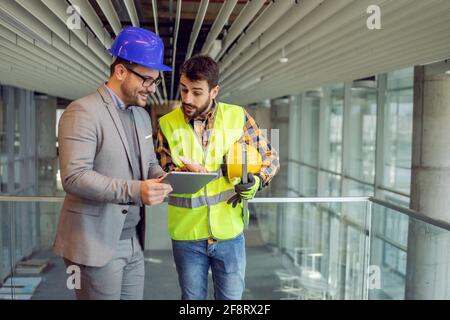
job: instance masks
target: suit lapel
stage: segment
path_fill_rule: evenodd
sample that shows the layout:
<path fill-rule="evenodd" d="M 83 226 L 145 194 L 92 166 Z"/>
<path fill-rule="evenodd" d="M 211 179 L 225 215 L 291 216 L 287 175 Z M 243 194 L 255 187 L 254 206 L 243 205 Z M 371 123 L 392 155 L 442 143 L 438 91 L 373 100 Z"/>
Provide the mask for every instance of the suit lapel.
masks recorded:
<path fill-rule="evenodd" d="M 106 89 L 104 84 L 97 90 L 102 98 L 109 113 L 117 129 L 123 145 L 126 151 L 127 157 L 130 165 L 134 171 L 133 164 L 132 166 L 131 156 L 128 144 L 128 140 L 125 133 L 122 122 L 117 112 L 117 108 L 114 104 L 109 93 L 107 87 Z"/>
<path fill-rule="evenodd" d="M 137 137 L 141 155 L 140 159 L 141 163 L 141 170 L 142 180 L 148 180 L 148 165 L 146 166 L 148 163 L 146 156 L 147 154 L 145 147 L 145 125 L 142 120 L 142 118 L 140 114 L 137 110 L 138 107 L 132 107 L 133 117 L 135 124 Z M 141 219 L 138 226 L 138 230 L 140 238 L 141 244 L 144 249 L 145 239 L 145 226 L 146 222 L 145 221 L 146 217 L 145 210 L 145 206 L 142 206 L 140 211 L 140 215 Z"/>
<path fill-rule="evenodd" d="M 147 176 L 148 166 L 148 161 L 146 156 L 148 151 L 145 147 L 145 137 L 148 131 L 148 127 L 147 129 L 143 121 L 142 116 L 138 110 L 136 109 L 139 107 L 132 107 L 132 110 L 136 128 L 137 137 L 139 145 L 141 156 L 141 164 L 142 176 L 144 180 L 148 178 Z"/>

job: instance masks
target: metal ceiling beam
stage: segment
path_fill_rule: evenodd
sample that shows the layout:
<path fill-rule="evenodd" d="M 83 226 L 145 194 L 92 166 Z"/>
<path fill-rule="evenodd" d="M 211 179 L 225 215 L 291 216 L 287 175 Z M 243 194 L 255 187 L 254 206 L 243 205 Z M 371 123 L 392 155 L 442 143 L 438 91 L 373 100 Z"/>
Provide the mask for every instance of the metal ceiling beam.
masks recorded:
<path fill-rule="evenodd" d="M 98 82 L 87 75 L 81 70 L 75 70 L 74 68 L 62 63 L 56 58 L 44 53 L 45 58 L 43 58 L 42 53 L 38 55 L 36 50 L 30 51 L 23 48 L 19 46 L 0 36 L 0 50 L 10 52 L 11 55 L 14 51 L 18 58 L 23 57 L 29 62 L 33 62 L 38 65 L 44 66 L 49 69 L 60 72 L 65 75 L 72 79 L 76 79 L 81 82 L 83 78 L 83 83 L 98 84 Z"/>
<path fill-rule="evenodd" d="M 259 36 L 265 32 L 268 28 L 277 26 L 277 24 L 282 24 L 284 21 L 278 21 L 282 16 L 296 4 L 296 0 L 285 0 L 271 3 L 258 18 L 244 33 L 239 39 L 235 46 L 232 48 L 222 60 L 220 64 L 220 68 L 223 69 L 227 68 L 232 61 L 241 54 L 243 50 L 253 43 Z"/>
<path fill-rule="evenodd" d="M 108 31 L 104 27 L 102 22 L 88 0 L 69 0 L 72 5 L 77 5 L 80 9 L 80 14 L 84 20 L 97 37 L 104 47 L 108 49 L 111 47 L 112 41 L 111 37 Z"/>
<path fill-rule="evenodd" d="M 157 100 L 154 94 L 152 94 L 149 96 L 150 104 L 154 105 L 158 104 L 157 101 Z"/>
<path fill-rule="evenodd" d="M 19 35 L 0 24 L 0 41 L 10 47 L 22 52 L 39 57 L 45 61 L 48 61 L 63 69 L 70 70 L 89 80 L 97 82 L 102 80 L 102 78 L 93 75 L 89 69 L 84 65 L 64 54 L 53 46 L 43 44 L 37 45 L 24 39 Z"/>
<path fill-rule="evenodd" d="M 204 18 L 209 4 L 209 0 L 201 0 L 194 25 L 191 33 L 185 60 L 189 59 L 192 55 L 195 44 L 197 40 L 200 29 L 203 23 Z"/>
<path fill-rule="evenodd" d="M 47 80 L 52 81 L 56 81 L 63 86 L 66 86 L 72 88 L 75 86 L 78 87 L 81 85 L 85 85 L 89 82 L 85 81 L 84 84 L 81 79 L 69 74 L 65 73 L 61 73 L 59 69 L 54 67 L 39 63 L 39 59 L 30 60 L 29 57 L 25 56 L 14 51 L 6 47 L 0 45 L 0 52 L 2 55 L 2 59 L 4 62 L 8 62 L 12 65 L 13 64 L 19 65 L 23 67 L 27 67 L 28 69 L 32 69 L 34 73 L 38 73 L 42 74 L 47 77 Z"/>
<path fill-rule="evenodd" d="M 438 36 L 450 32 L 450 3 L 435 1 L 424 2 L 419 1 L 405 7 L 403 2 L 396 12 L 391 11 L 394 5 L 398 5 L 397 1 L 389 2 L 390 6 L 383 8 L 383 30 L 389 30 L 388 36 L 384 33 L 372 33 L 369 37 L 366 30 L 360 30 L 356 32 L 359 39 L 355 38 L 352 46 L 347 45 L 346 51 L 336 51 L 332 48 L 324 53 L 319 61 L 307 60 L 296 60 L 297 67 L 291 66 L 289 73 L 281 74 L 275 77 L 271 77 L 252 88 L 238 92 L 226 91 L 231 93 L 232 98 L 240 100 L 259 99 L 276 94 L 282 95 L 302 90 L 327 83 L 332 83 L 394 70 L 413 65 L 426 63 L 436 59 L 443 59 L 450 56 L 450 43 L 440 41 Z M 340 38 L 329 38 L 338 43 Z M 322 42 L 325 48 L 327 44 Z M 350 33 L 346 33 L 348 38 Z"/>
<path fill-rule="evenodd" d="M 156 95 L 158 99 L 158 104 L 163 104 L 163 100 L 161 94 L 158 87 L 157 89 L 156 87 Z"/>
<path fill-rule="evenodd" d="M 169 19 L 171 23 L 173 19 L 173 0 L 169 0 Z"/>
<path fill-rule="evenodd" d="M 363 34 L 360 39 L 355 38 L 359 47 L 365 48 L 358 51 L 358 54 L 354 54 L 355 48 L 350 46 L 343 50 L 342 49 L 320 56 L 320 58 L 310 62 L 306 61 L 299 61 L 291 66 L 292 73 L 286 74 L 279 73 L 273 76 L 267 78 L 267 84 L 271 85 L 283 78 L 287 82 L 295 78 L 295 73 L 311 74 L 329 72 L 334 76 L 340 69 L 343 74 L 346 69 L 350 69 L 359 65 L 360 60 L 362 65 L 370 65 L 377 61 L 382 62 L 390 57 L 395 57 L 400 53 L 407 52 L 405 47 L 411 45 L 411 41 L 417 44 L 421 44 L 425 51 L 432 53 L 437 46 L 424 47 L 423 43 L 428 42 L 432 42 L 438 39 L 438 32 L 450 31 L 450 27 L 445 27 L 445 22 L 449 22 L 450 18 L 443 14 L 441 8 L 428 8 L 425 15 L 412 23 L 406 23 L 398 24 L 397 19 L 388 20 L 387 14 L 384 15 L 384 25 L 389 27 L 391 33 L 387 36 L 370 37 L 368 40 Z M 410 30 L 414 30 L 414 24 L 420 23 L 420 29 L 415 30 L 415 33 L 409 33 Z M 381 50 L 380 43 L 384 43 Z M 342 72 L 342 66 L 346 67 Z M 329 63 L 333 60 L 333 64 Z"/>
<path fill-rule="evenodd" d="M 25 10 L 35 18 L 52 33 L 54 33 L 57 35 L 67 43 L 69 43 L 70 34 L 70 30 L 61 22 L 55 17 L 55 15 L 38 1 L 32 1 L 32 2 L 25 0 L 15 0 L 15 2 L 21 6 Z M 13 5 L 16 6 L 16 4 L 10 3 L 11 6 Z M 15 9 L 17 13 L 19 13 L 18 9 Z M 42 29 L 38 31 L 42 33 Z M 84 39 L 86 42 L 86 35 Z M 68 17 L 67 13 L 65 17 Z M 12 7 L 9 8 L 13 10 Z M 36 22 L 35 26 L 38 24 Z"/>
<path fill-rule="evenodd" d="M 200 29 L 203 23 L 204 18 L 209 4 L 209 0 L 201 0 L 197 14 L 189 40 L 187 52 L 185 57 L 185 61 L 189 59 L 192 55 L 195 44 L 197 40 Z M 180 94 L 180 90 L 179 87 L 177 91 L 177 95 L 176 99 L 178 99 Z"/>
<path fill-rule="evenodd" d="M 42 77 L 38 77 L 34 75 L 30 75 L 28 70 L 23 69 L 18 66 L 14 66 L 0 62 L 0 66 L 1 80 L 3 85 L 9 85 L 30 90 L 31 91 L 37 91 L 45 93 L 54 96 L 64 97 L 68 99 L 75 99 L 81 96 L 86 93 L 77 88 L 68 93 L 67 88 L 63 89 L 58 88 L 57 83 L 53 82 L 46 81 L 46 79 Z"/>
<path fill-rule="evenodd" d="M 4 65 L 10 66 L 10 71 L 2 72 L 1 77 L 3 83 L 13 83 L 26 85 L 31 90 L 36 90 L 57 96 L 68 98 L 76 98 L 87 93 L 92 89 L 92 85 L 98 85 L 104 78 L 101 71 L 103 63 L 89 48 L 76 37 L 70 36 L 71 32 L 44 6 L 37 2 L 24 2 L 20 0 L 16 2 L 12 1 L 0 3 L 0 9 L 3 17 L 0 21 L 0 42 L 8 48 L 14 50 L 15 54 L 8 53 L 7 49 L 2 49 L 3 69 L 8 70 Z M 93 42 L 94 37 L 87 33 L 87 42 Z M 50 39 L 45 39 L 48 31 Z M 41 33 L 35 39 L 35 33 Z M 11 76 L 11 67 L 13 71 Z"/>
<path fill-rule="evenodd" d="M 44 25 L 36 18 L 30 14 L 24 9 L 16 3 L 12 1 L 0 1 L 0 15 L 2 24 L 8 24 L 12 26 L 26 34 L 29 38 L 46 43 L 51 43 L 52 39 L 52 34 L 51 30 Z"/>
<path fill-rule="evenodd" d="M 152 0 L 152 6 L 154 19 L 155 31 L 157 35 L 159 35 L 158 20 L 158 11 L 157 4 L 156 0 Z M 162 82 L 163 90 L 163 94 L 164 102 L 167 102 L 168 98 L 167 97 L 167 92 L 165 80 L 164 74 L 163 76 L 161 71 Z"/>
<path fill-rule="evenodd" d="M 176 17 L 174 34 L 173 49 L 172 64 L 171 85 L 171 90 L 170 99 L 174 101 L 174 83 L 176 71 L 176 56 L 177 46 L 179 27 L 180 23 L 181 11 L 182 0 L 177 0 L 177 4 Z"/>
<path fill-rule="evenodd" d="M 166 102 L 167 104 L 168 100 L 167 89 L 164 75 L 161 75 L 162 79 L 163 94 L 164 102 Z"/>
<path fill-rule="evenodd" d="M 71 37 L 68 29 L 66 37 L 63 32 L 53 33 L 52 30 L 48 29 L 44 22 L 40 21 L 16 2 L 9 1 L 7 2 L 0 2 L 0 10 L 7 19 L 0 19 L 0 24 L 4 26 L 32 43 L 36 46 L 44 48 L 54 47 L 68 56 L 91 69 L 93 74 L 97 74 L 99 77 L 104 70 L 103 62 L 76 37 Z M 34 33 L 38 31 L 41 33 L 41 39 L 34 39 Z M 49 40 L 45 38 L 49 35 Z M 58 34 L 62 36 L 63 38 L 59 37 Z M 30 10 L 34 7 L 30 6 Z"/>
<path fill-rule="evenodd" d="M 217 59 L 220 59 L 229 47 L 234 41 L 237 37 L 241 35 L 243 31 L 250 23 L 263 6 L 265 4 L 265 0 L 252 0 L 247 3 L 238 16 L 232 25 L 228 33 L 223 40 L 222 49 L 218 54 Z"/>
<path fill-rule="evenodd" d="M 217 12 L 212 11 L 208 11 L 205 16 L 204 21 L 211 25 L 213 24 L 216 19 L 217 15 Z M 184 11 L 181 16 L 182 21 L 183 20 L 195 20 L 198 12 Z M 158 14 L 159 19 L 162 20 L 162 19 L 166 19 L 170 21 L 170 13 L 171 12 L 167 11 L 160 10 Z M 232 21 L 238 16 L 233 13 L 232 13 L 229 18 L 231 22 Z M 191 5 L 193 4 L 192 2 Z"/>
<path fill-rule="evenodd" d="M 140 24 L 134 1 L 135 0 L 124 0 L 125 5 L 130 18 L 133 26 L 136 27 L 140 27 Z"/>
<path fill-rule="evenodd" d="M 383 58 L 381 61 L 377 61 L 379 64 L 375 66 L 364 64 L 356 69 L 349 71 L 344 74 L 336 74 L 336 76 L 330 77 L 327 82 L 323 82 L 323 78 L 317 77 L 313 78 L 314 74 L 311 75 L 306 82 L 303 76 L 301 81 L 294 81 L 283 87 L 260 87 L 249 90 L 231 94 L 231 103 L 239 102 L 243 104 L 257 102 L 270 98 L 270 99 L 286 95 L 297 94 L 308 89 L 319 87 L 328 84 L 342 82 L 344 77 L 351 80 L 360 78 L 375 74 L 388 72 L 405 68 L 412 65 L 419 65 L 433 61 L 447 59 L 450 46 L 448 43 L 440 43 L 440 46 L 433 49 L 436 53 L 431 54 L 425 52 L 426 50 L 415 51 L 415 46 L 410 43 L 410 54 L 391 60 Z M 323 77 L 323 73 L 319 76 Z M 435 39 L 433 44 L 436 44 Z"/>
<path fill-rule="evenodd" d="M 239 0 L 226 0 L 222 6 L 209 32 L 202 49 L 202 54 L 207 54 L 210 50 L 214 41 L 219 35 L 223 28 L 227 22 L 236 5 Z"/>
<path fill-rule="evenodd" d="M 119 18 L 117 13 L 113 5 L 111 0 L 96 0 L 97 3 L 103 12 L 114 32 L 116 36 L 117 35 L 119 34 L 122 28 L 122 25 Z"/>
<path fill-rule="evenodd" d="M 257 41 L 244 51 L 242 53 L 227 69 L 222 69 L 222 80 L 225 80 L 229 76 L 235 74 L 237 70 L 247 67 L 247 64 L 253 64 L 253 58 L 278 39 L 284 37 L 288 34 L 290 34 L 296 36 L 297 30 L 301 30 L 304 25 L 301 21 L 310 15 L 317 8 L 322 4 L 324 0 L 303 0 L 294 6 L 291 11 L 282 16 L 279 23 L 275 24 L 273 27 L 268 29 L 264 34 L 259 37 Z M 323 5 L 328 6 L 325 2 Z M 277 50 L 281 50 L 280 46 Z M 315 17 L 320 18 L 320 15 Z M 332 25 L 327 23 L 327 25 Z"/>
<path fill-rule="evenodd" d="M 106 74 L 106 68 L 110 62 L 110 58 L 105 49 L 104 45 L 100 41 L 100 39 L 96 38 L 82 21 L 81 24 L 80 29 L 69 30 L 66 24 L 68 17 L 67 11 L 68 3 L 60 0 L 40 0 L 53 14 L 51 17 L 47 15 L 40 15 L 42 23 L 49 26 L 55 18 L 59 19 L 59 26 L 54 29 L 55 33 L 63 34 L 67 31 L 68 40 L 65 41 L 83 54 L 91 63 L 97 62 L 94 66 Z M 29 1 L 22 0 L 27 9 L 37 11 L 37 7 L 33 7 L 29 5 Z M 92 54 L 89 52 L 88 47 L 99 59 L 94 59 Z M 41 12 L 44 8 L 44 6 L 40 6 Z M 39 2 L 34 2 L 35 6 Z M 71 36 L 73 33 L 76 37 Z M 98 63 L 99 60 L 103 63 Z"/>
<path fill-rule="evenodd" d="M 156 0 L 152 0 L 152 8 L 154 21 L 155 29 L 155 33 L 159 35 L 158 22 L 158 11 L 157 2 Z"/>
<path fill-rule="evenodd" d="M 0 66 L 5 70 L 0 73 L 0 77 L 2 84 L 11 82 L 11 80 L 18 82 L 18 87 L 25 87 L 20 84 L 26 84 L 28 89 L 35 91 L 39 91 L 57 96 L 66 97 L 71 99 L 76 98 L 76 94 L 83 94 L 87 89 L 77 83 L 73 83 L 70 81 L 65 81 L 51 71 L 47 70 L 43 71 L 41 68 L 37 69 L 32 69 L 32 67 L 18 62 L 15 58 L 10 59 L 5 55 L 0 62 Z M 30 69 L 34 71 L 30 73 Z"/>
<path fill-rule="evenodd" d="M 263 77 L 265 80 L 260 83 L 267 81 L 279 75 L 286 76 L 294 72 L 296 66 L 309 67 L 317 62 L 322 63 L 328 62 L 318 58 L 326 54 L 329 59 L 334 59 L 336 55 L 342 55 L 341 50 L 350 50 L 356 42 L 359 46 L 363 44 L 367 35 L 358 25 L 358 15 L 372 0 L 358 0 L 357 2 L 350 5 L 344 10 L 340 11 L 326 20 L 330 23 L 321 25 L 312 32 L 305 32 L 303 35 L 286 47 L 289 59 L 289 63 L 281 64 L 278 59 L 279 53 L 275 53 L 264 60 L 268 62 L 244 75 L 239 80 L 239 84 L 236 85 L 232 78 L 228 80 L 223 84 L 223 88 L 230 90 L 255 77 Z M 403 10 L 403 4 L 399 1 L 390 2 L 383 1 L 384 5 L 389 4 L 389 11 L 379 2 L 385 13 L 384 21 L 392 16 L 390 11 Z M 311 56 L 310 52 L 317 53 Z M 362 37 L 359 36 L 362 30 Z M 304 76 L 304 72 L 300 75 Z"/>
<path fill-rule="evenodd" d="M 357 6 L 358 1 L 352 0 L 342 0 L 338 1 L 326 2 L 299 21 L 280 37 L 263 47 L 264 49 L 252 51 L 252 54 L 248 52 L 244 53 L 236 63 L 241 66 L 243 60 L 249 62 L 238 71 L 233 71 L 243 74 L 244 70 L 255 70 L 249 68 L 260 68 L 261 66 L 272 62 L 267 59 L 272 55 L 281 52 L 282 48 L 287 46 L 292 43 L 302 43 L 299 39 L 309 32 L 313 33 L 314 28 L 320 27 L 321 25 L 325 25 L 323 22 L 333 18 L 334 15 L 340 11 L 345 12 L 348 10 L 352 11 L 352 6 Z M 232 81 L 227 79 L 227 75 L 230 75 L 229 70 L 224 72 L 223 78 L 226 79 L 223 83 Z M 334 28 L 332 24 L 328 23 L 327 25 Z M 235 70 L 234 65 L 232 70 Z M 256 44 L 254 47 L 257 48 Z"/>
<path fill-rule="evenodd" d="M 299 67 L 311 66 L 317 64 L 326 64 L 330 59 L 333 60 L 340 56 L 353 57 L 352 52 L 354 44 L 357 43 L 359 47 L 365 47 L 375 40 L 374 36 L 381 36 L 381 34 L 372 33 L 372 37 L 368 37 L 368 33 L 362 31 L 357 22 L 358 17 L 356 13 L 360 12 L 372 1 L 368 0 L 361 0 L 356 3 L 351 5 L 351 10 L 340 11 L 339 13 L 327 20 L 329 23 L 321 25 L 312 32 L 307 33 L 297 41 L 286 47 L 289 58 L 289 63 L 283 65 L 279 63 L 276 54 L 273 55 L 266 59 L 267 63 L 245 74 L 237 75 L 239 81 L 232 78 L 222 87 L 230 90 L 256 77 L 273 78 L 279 75 L 286 76 Z M 422 7 L 424 11 L 430 11 L 430 2 L 421 2 L 417 7 L 405 9 L 403 1 L 397 1 L 389 2 L 385 1 L 379 4 L 384 12 L 383 21 L 383 26 L 389 26 L 389 35 L 382 34 L 383 38 L 376 38 L 377 42 L 388 39 L 384 37 L 396 36 L 391 33 L 404 32 L 404 26 L 403 22 L 399 23 L 397 17 L 402 15 L 409 14 L 413 15 L 415 11 Z M 311 56 L 310 52 L 317 53 Z M 240 82 L 236 86 L 236 82 Z"/>

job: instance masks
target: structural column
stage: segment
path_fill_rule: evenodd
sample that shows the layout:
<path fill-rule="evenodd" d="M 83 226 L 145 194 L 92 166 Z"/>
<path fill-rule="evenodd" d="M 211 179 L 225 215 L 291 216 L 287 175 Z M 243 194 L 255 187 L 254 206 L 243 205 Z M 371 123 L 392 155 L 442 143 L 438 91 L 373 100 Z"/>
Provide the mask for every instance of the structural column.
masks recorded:
<path fill-rule="evenodd" d="M 426 67 L 419 66 L 415 68 L 414 95 L 413 143 L 412 166 L 411 197 L 410 207 L 428 217 L 450 223 L 450 76 L 444 73 L 435 75 L 428 75 Z M 450 232 L 413 219 L 409 225 L 406 286 L 405 299 L 450 299 Z"/>

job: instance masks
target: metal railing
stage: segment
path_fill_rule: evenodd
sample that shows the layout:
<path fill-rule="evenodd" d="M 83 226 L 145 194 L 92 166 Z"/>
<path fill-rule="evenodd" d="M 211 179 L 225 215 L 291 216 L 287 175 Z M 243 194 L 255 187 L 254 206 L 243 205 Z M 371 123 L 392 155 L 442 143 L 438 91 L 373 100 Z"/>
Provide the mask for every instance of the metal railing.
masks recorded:
<path fill-rule="evenodd" d="M 273 266 L 280 263 L 256 265 L 252 268 L 260 269 L 280 281 L 280 285 L 274 284 L 273 296 L 265 296 L 261 299 L 283 298 L 280 294 L 286 294 L 289 298 L 364 299 L 374 299 L 378 296 L 369 287 L 370 274 L 366 271 L 373 265 L 379 266 L 385 279 L 381 291 L 395 299 L 404 299 L 406 282 L 406 263 L 408 228 L 411 221 L 422 223 L 428 229 L 439 228 L 450 232 L 450 223 L 427 217 L 413 210 L 374 197 L 306 197 L 302 198 L 256 198 L 249 201 L 253 219 L 250 225 L 250 232 L 255 232 L 265 247 L 278 254 L 268 256 L 267 260 L 278 259 L 283 265 L 283 270 L 274 270 Z M 39 221 L 47 210 L 50 214 L 52 221 L 51 226 L 56 224 L 64 197 L 12 196 L 0 196 L 0 219 L 3 229 L 3 243 L 0 242 L 3 260 L 7 257 L 10 261 L 9 270 L 0 264 L 0 285 L 7 275 L 14 275 L 16 263 L 42 249 L 41 243 L 33 244 L 32 254 L 27 250 L 27 236 L 37 234 L 51 240 L 56 230 L 41 230 L 43 223 Z M 315 282 L 319 280 L 305 278 L 304 274 L 312 274 L 320 277 L 320 285 L 332 290 L 323 292 L 317 295 Z M 297 283 L 285 288 L 281 281 L 286 278 L 286 274 Z M 249 285 L 256 287 L 260 284 L 255 282 Z M 321 263 L 309 263 L 311 259 Z"/>
<path fill-rule="evenodd" d="M 339 203 L 364 202 L 366 201 L 379 204 L 384 207 L 397 211 L 410 217 L 450 231 L 450 223 L 429 217 L 411 209 L 373 197 L 300 197 L 296 198 L 292 197 L 262 198 L 257 197 L 249 201 L 249 203 Z M 64 202 L 64 197 L 38 196 L 0 196 L 0 202 L 31 202 L 54 203 Z"/>

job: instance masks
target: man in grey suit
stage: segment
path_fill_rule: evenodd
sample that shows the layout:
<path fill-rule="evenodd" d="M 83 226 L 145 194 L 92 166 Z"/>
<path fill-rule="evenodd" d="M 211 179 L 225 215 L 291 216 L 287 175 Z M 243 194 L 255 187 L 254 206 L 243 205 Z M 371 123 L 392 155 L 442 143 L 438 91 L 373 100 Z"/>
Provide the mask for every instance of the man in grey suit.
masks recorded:
<path fill-rule="evenodd" d="M 154 153 L 151 122 L 148 114 L 144 109 L 149 94 L 154 93 L 161 80 L 159 71 L 170 71 L 163 63 L 163 41 L 152 31 L 131 27 L 124 29 L 117 37 L 109 51 L 113 57 L 110 79 L 94 93 L 71 103 L 61 117 L 59 125 L 59 142 L 61 178 L 66 195 L 62 209 L 53 251 L 63 257 L 67 267 L 75 264 L 80 272 L 81 288 L 75 290 L 77 299 L 142 299 L 144 287 L 144 264 L 145 206 L 161 203 L 172 190 L 170 185 L 162 183 L 164 172 L 160 167 Z"/>

